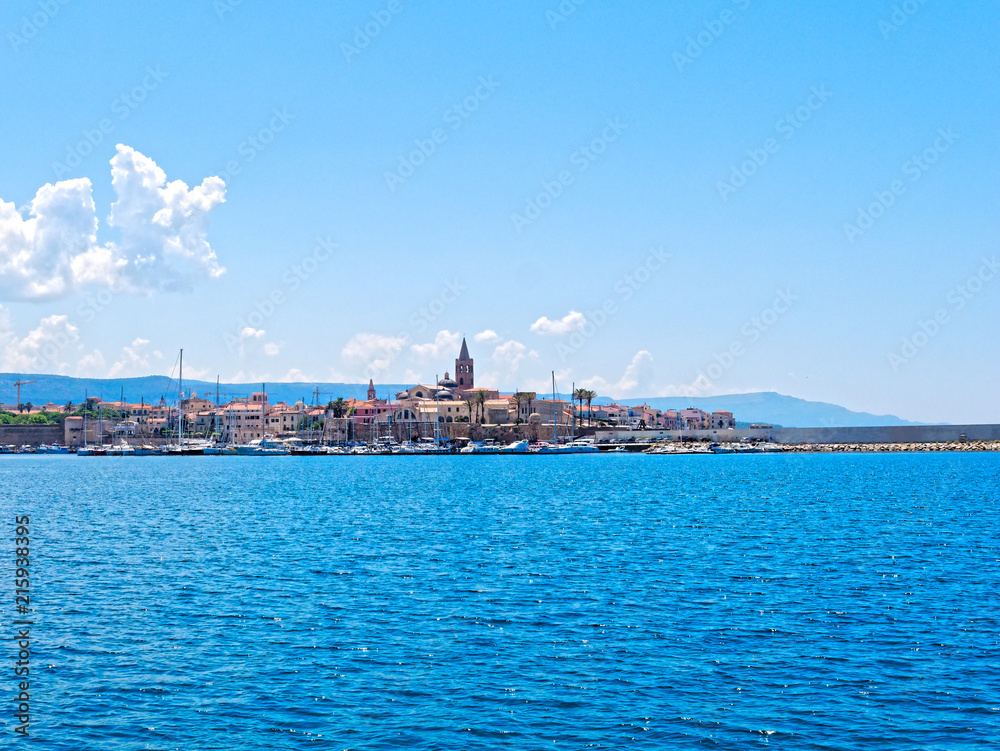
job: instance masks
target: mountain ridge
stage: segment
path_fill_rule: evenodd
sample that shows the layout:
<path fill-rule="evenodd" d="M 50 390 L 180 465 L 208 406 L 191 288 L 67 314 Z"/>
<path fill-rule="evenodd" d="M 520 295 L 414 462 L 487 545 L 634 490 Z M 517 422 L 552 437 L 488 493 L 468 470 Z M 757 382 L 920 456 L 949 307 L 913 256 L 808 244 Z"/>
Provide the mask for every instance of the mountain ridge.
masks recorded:
<path fill-rule="evenodd" d="M 805 400 L 771 391 L 702 397 L 656 397 L 614 400 L 621 404 L 632 406 L 646 404 L 658 409 L 680 409 L 695 407 L 709 411 L 730 410 L 740 423 L 765 423 L 790 427 L 837 427 L 913 425 L 926 424 L 906 420 L 893 415 L 878 415 L 850 410 L 835 404 Z M 118 401 L 123 390 L 127 401 L 158 402 L 161 396 L 169 402 L 176 400 L 178 389 L 177 380 L 160 375 L 127 378 L 81 378 L 60 375 L 0 373 L 0 404 L 14 404 L 16 400 L 15 380 L 35 381 L 22 386 L 22 402 L 40 405 L 49 402 L 58 404 L 83 402 L 85 395 L 98 396 L 109 401 Z M 368 384 L 308 382 L 274 382 L 265 384 L 271 403 L 283 401 L 293 403 L 300 399 L 309 404 L 315 401 L 314 391 L 319 388 L 319 403 L 324 404 L 336 397 L 366 399 Z M 262 387 L 260 383 L 224 383 L 219 386 L 221 402 L 248 396 Z M 193 379 L 184 381 L 186 394 L 194 393 L 215 401 L 216 383 Z M 376 386 L 379 397 L 392 396 L 413 384 L 380 384 Z M 599 397 L 594 403 L 608 403 L 612 397 Z M 546 394 L 539 393 L 539 398 L 548 398 Z M 559 394 L 561 398 L 569 398 L 568 394 Z"/>

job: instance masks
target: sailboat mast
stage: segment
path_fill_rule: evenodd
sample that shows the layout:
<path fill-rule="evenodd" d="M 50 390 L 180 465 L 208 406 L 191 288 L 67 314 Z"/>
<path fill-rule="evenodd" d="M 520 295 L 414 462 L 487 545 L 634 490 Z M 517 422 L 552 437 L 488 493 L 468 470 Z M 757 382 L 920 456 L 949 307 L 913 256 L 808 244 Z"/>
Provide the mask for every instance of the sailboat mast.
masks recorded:
<path fill-rule="evenodd" d="M 574 401 L 575 387 L 575 382 L 572 382 L 571 391 L 571 443 L 575 438 L 576 414 Z"/>
<path fill-rule="evenodd" d="M 213 436 L 216 443 L 219 439 L 219 383 L 220 377 L 217 373 L 217 384 L 215 404 L 215 408 L 213 418 Z"/>
<path fill-rule="evenodd" d="M 556 394 L 554 372 L 552 370 L 553 403 L 553 416 L 554 438 L 554 444 L 558 445 L 558 429 L 556 413 L 556 404 L 555 406 Z"/>
<path fill-rule="evenodd" d="M 181 348 L 179 358 L 179 391 L 178 414 L 178 447 L 182 446 L 183 438 L 183 350 Z"/>

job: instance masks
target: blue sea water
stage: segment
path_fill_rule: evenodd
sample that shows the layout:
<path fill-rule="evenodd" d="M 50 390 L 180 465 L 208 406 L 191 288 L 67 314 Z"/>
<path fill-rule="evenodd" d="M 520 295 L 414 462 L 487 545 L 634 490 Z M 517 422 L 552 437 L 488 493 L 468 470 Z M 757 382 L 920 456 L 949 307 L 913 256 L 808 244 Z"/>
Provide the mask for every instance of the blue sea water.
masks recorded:
<path fill-rule="evenodd" d="M 14 515 L 31 515 L 31 737 L 23 744 L 55 749 L 576 749 L 599 748 L 976 749 L 1000 746 L 1000 455 L 992 454 L 460 457 L 1 457 L 0 478 L 6 588 L 0 609 L 5 628 L 0 746 L 14 747 Z"/>

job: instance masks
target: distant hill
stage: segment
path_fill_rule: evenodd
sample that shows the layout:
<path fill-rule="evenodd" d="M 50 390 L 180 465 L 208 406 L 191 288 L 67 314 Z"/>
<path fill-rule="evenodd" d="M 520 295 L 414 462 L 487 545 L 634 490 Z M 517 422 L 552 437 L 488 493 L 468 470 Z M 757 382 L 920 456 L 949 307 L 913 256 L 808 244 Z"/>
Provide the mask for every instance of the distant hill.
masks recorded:
<path fill-rule="evenodd" d="M 618 400 L 621 404 L 634 405 L 645 403 L 659 409 L 680 409 L 695 407 L 708 411 L 730 410 L 740 423 L 766 423 L 788 427 L 837 427 L 919 425 L 895 416 L 855 412 L 834 404 L 809 401 L 772 392 L 706 397 L 662 397 Z M 14 404 L 16 400 L 15 380 L 36 381 L 22 387 L 22 400 L 33 404 L 83 402 L 85 395 L 98 396 L 110 401 L 119 399 L 122 389 L 128 402 L 157 402 L 162 395 L 169 401 L 176 400 L 178 389 L 177 382 L 165 376 L 116 379 L 94 379 L 42 374 L 31 375 L 2 373 L 0 377 L 0 404 Z M 269 401 L 293 403 L 300 399 L 312 404 L 317 386 L 320 392 L 319 401 L 323 404 L 338 397 L 365 399 L 368 384 L 326 383 L 266 383 Z M 221 401 L 248 396 L 262 387 L 260 383 L 225 383 L 220 385 Z M 184 392 L 215 399 L 216 383 L 185 379 Z M 377 384 L 378 396 L 394 395 L 413 384 Z M 610 398 L 600 398 L 594 403 L 608 403 Z M 559 394 L 560 398 L 569 399 L 569 394 Z M 539 394 L 539 398 L 549 398 L 547 394 Z"/>
<path fill-rule="evenodd" d="M 42 374 L 23 375 L 2 373 L 0 377 L 0 404 L 15 404 L 17 399 L 16 380 L 36 382 L 21 387 L 21 401 L 39 405 L 49 402 L 63 404 L 69 401 L 80 404 L 86 396 L 99 396 L 108 401 L 119 400 L 123 388 L 126 401 L 132 402 L 158 402 L 161 396 L 176 401 L 178 390 L 177 381 L 165 376 L 151 376 L 117 379 L 94 379 Z M 314 399 L 314 390 L 318 387 L 321 393 L 318 400 L 323 404 L 338 397 L 364 399 L 367 394 L 367 384 L 319 383 L 265 383 L 270 402 L 286 401 L 291 404 L 300 399 L 310 404 Z M 237 397 L 244 397 L 261 390 L 261 383 L 224 383 L 219 386 L 222 402 Z M 216 383 L 184 379 L 184 394 L 195 392 L 200 396 L 215 400 Z M 379 384 L 376 389 L 380 397 L 399 392 L 413 384 Z"/>
<path fill-rule="evenodd" d="M 710 412 L 718 410 L 730 411 L 740 423 L 765 423 L 787 427 L 834 427 L 897 426 L 923 424 L 913 422 L 891 415 L 879 415 L 852 411 L 838 405 L 805 400 L 772 392 L 751 393 L 706 397 L 661 397 L 635 400 L 629 399 L 618 402 L 632 406 L 645 403 L 660 410 L 695 407 Z"/>

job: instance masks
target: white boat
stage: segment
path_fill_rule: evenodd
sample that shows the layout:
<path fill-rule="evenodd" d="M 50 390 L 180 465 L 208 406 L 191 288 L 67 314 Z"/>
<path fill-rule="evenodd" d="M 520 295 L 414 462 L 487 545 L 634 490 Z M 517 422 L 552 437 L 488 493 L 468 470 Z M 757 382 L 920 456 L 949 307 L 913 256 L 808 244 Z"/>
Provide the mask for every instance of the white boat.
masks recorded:
<path fill-rule="evenodd" d="M 578 440 L 567 444 L 557 445 L 550 443 L 543 443 L 537 444 L 533 450 L 533 453 L 542 454 L 560 454 L 599 453 L 599 448 L 591 442 L 584 440 Z"/>
<path fill-rule="evenodd" d="M 599 447 L 595 445 L 593 438 L 586 437 L 577 439 L 571 442 L 565 447 L 570 450 L 565 453 L 595 453 L 599 452 Z"/>
<path fill-rule="evenodd" d="M 269 434 L 265 434 L 263 438 L 255 439 L 245 444 L 235 446 L 237 455 L 261 456 L 264 455 L 283 455 L 288 454 L 288 448 L 282 443 Z"/>
<path fill-rule="evenodd" d="M 481 443 L 471 443 L 460 450 L 460 454 L 499 454 L 501 451 L 501 447 L 494 443 L 488 441 Z"/>
<path fill-rule="evenodd" d="M 527 440 L 520 440 L 500 448 L 498 453 L 505 454 L 524 454 L 528 453 L 529 444 Z"/>

